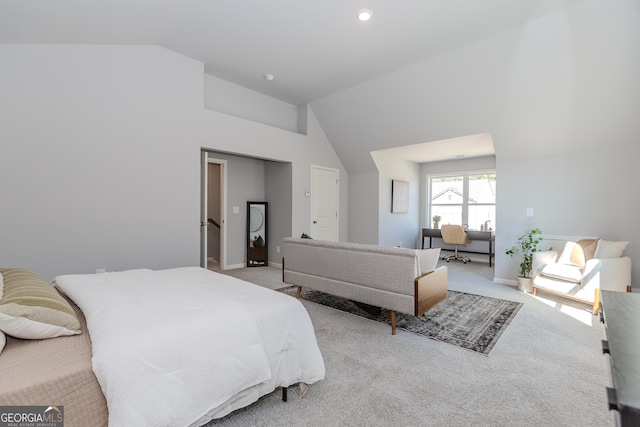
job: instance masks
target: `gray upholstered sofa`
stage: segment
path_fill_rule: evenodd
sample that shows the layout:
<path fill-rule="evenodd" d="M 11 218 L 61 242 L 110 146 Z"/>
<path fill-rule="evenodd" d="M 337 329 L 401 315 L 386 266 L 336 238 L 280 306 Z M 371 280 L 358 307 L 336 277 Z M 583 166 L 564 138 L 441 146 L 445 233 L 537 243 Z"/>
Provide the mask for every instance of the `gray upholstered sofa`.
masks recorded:
<path fill-rule="evenodd" d="M 391 312 L 392 335 L 396 333 L 396 312 L 419 316 L 447 297 L 447 268 L 443 266 L 436 268 L 440 252 L 440 248 L 419 250 L 403 248 L 340 242 L 334 242 L 297 238 L 285 238 L 284 243 L 283 272 L 283 282 L 298 286 L 298 298 L 302 287 L 309 288 L 362 303 L 384 308 Z"/>

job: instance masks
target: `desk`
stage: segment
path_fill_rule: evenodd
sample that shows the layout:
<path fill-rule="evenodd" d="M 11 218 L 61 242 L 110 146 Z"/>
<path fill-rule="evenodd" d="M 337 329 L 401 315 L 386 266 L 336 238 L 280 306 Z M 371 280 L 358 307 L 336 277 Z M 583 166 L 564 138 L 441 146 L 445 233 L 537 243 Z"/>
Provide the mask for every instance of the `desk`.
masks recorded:
<path fill-rule="evenodd" d="M 488 241 L 488 252 L 470 252 L 458 249 L 462 252 L 488 254 L 489 258 L 489 266 L 492 267 L 492 260 L 494 256 L 493 247 L 493 243 L 495 239 L 495 230 L 483 231 L 485 230 L 466 230 L 469 240 L 473 240 Z M 424 242 L 425 237 L 429 237 L 429 248 L 432 248 L 432 238 L 442 238 L 441 231 L 440 229 L 424 228 L 422 230 L 422 248 L 425 249 Z"/>

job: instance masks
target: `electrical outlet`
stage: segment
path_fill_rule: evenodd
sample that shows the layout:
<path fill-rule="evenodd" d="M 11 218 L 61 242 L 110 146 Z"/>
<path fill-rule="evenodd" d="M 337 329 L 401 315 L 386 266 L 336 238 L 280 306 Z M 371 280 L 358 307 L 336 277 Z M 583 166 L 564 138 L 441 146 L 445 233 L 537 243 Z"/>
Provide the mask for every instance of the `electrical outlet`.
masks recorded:
<path fill-rule="evenodd" d="M 280 253 L 280 246 L 276 246 L 276 252 L 279 253 Z"/>
<path fill-rule="evenodd" d="M 96 274 L 104 273 L 106 272 L 105 268 L 100 268 L 96 269 Z"/>

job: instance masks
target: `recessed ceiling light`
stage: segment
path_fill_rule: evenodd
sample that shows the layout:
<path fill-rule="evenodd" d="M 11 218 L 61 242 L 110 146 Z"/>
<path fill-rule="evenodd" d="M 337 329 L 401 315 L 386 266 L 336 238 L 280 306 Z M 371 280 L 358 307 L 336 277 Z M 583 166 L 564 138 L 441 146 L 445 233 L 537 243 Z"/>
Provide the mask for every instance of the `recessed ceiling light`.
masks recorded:
<path fill-rule="evenodd" d="M 274 79 L 274 75 L 270 74 L 265 74 L 264 77 L 267 81 L 273 81 Z"/>
<path fill-rule="evenodd" d="M 373 14 L 371 10 L 367 9 L 360 9 L 357 14 L 357 18 L 361 21 L 367 21 L 371 19 Z"/>

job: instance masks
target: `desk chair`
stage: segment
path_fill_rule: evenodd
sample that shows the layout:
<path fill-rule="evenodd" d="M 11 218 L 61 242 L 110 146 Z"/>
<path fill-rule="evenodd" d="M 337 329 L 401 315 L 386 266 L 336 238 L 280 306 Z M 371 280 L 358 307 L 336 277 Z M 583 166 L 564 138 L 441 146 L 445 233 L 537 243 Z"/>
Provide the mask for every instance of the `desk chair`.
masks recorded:
<path fill-rule="evenodd" d="M 460 256 L 458 253 L 458 245 L 465 245 L 471 242 L 468 238 L 466 233 L 461 225 L 441 225 L 441 233 L 443 242 L 447 244 L 451 244 L 455 245 L 455 250 L 454 255 L 446 256 L 442 258 L 448 262 L 452 259 L 458 260 L 464 263 L 471 262 L 469 257 Z"/>

